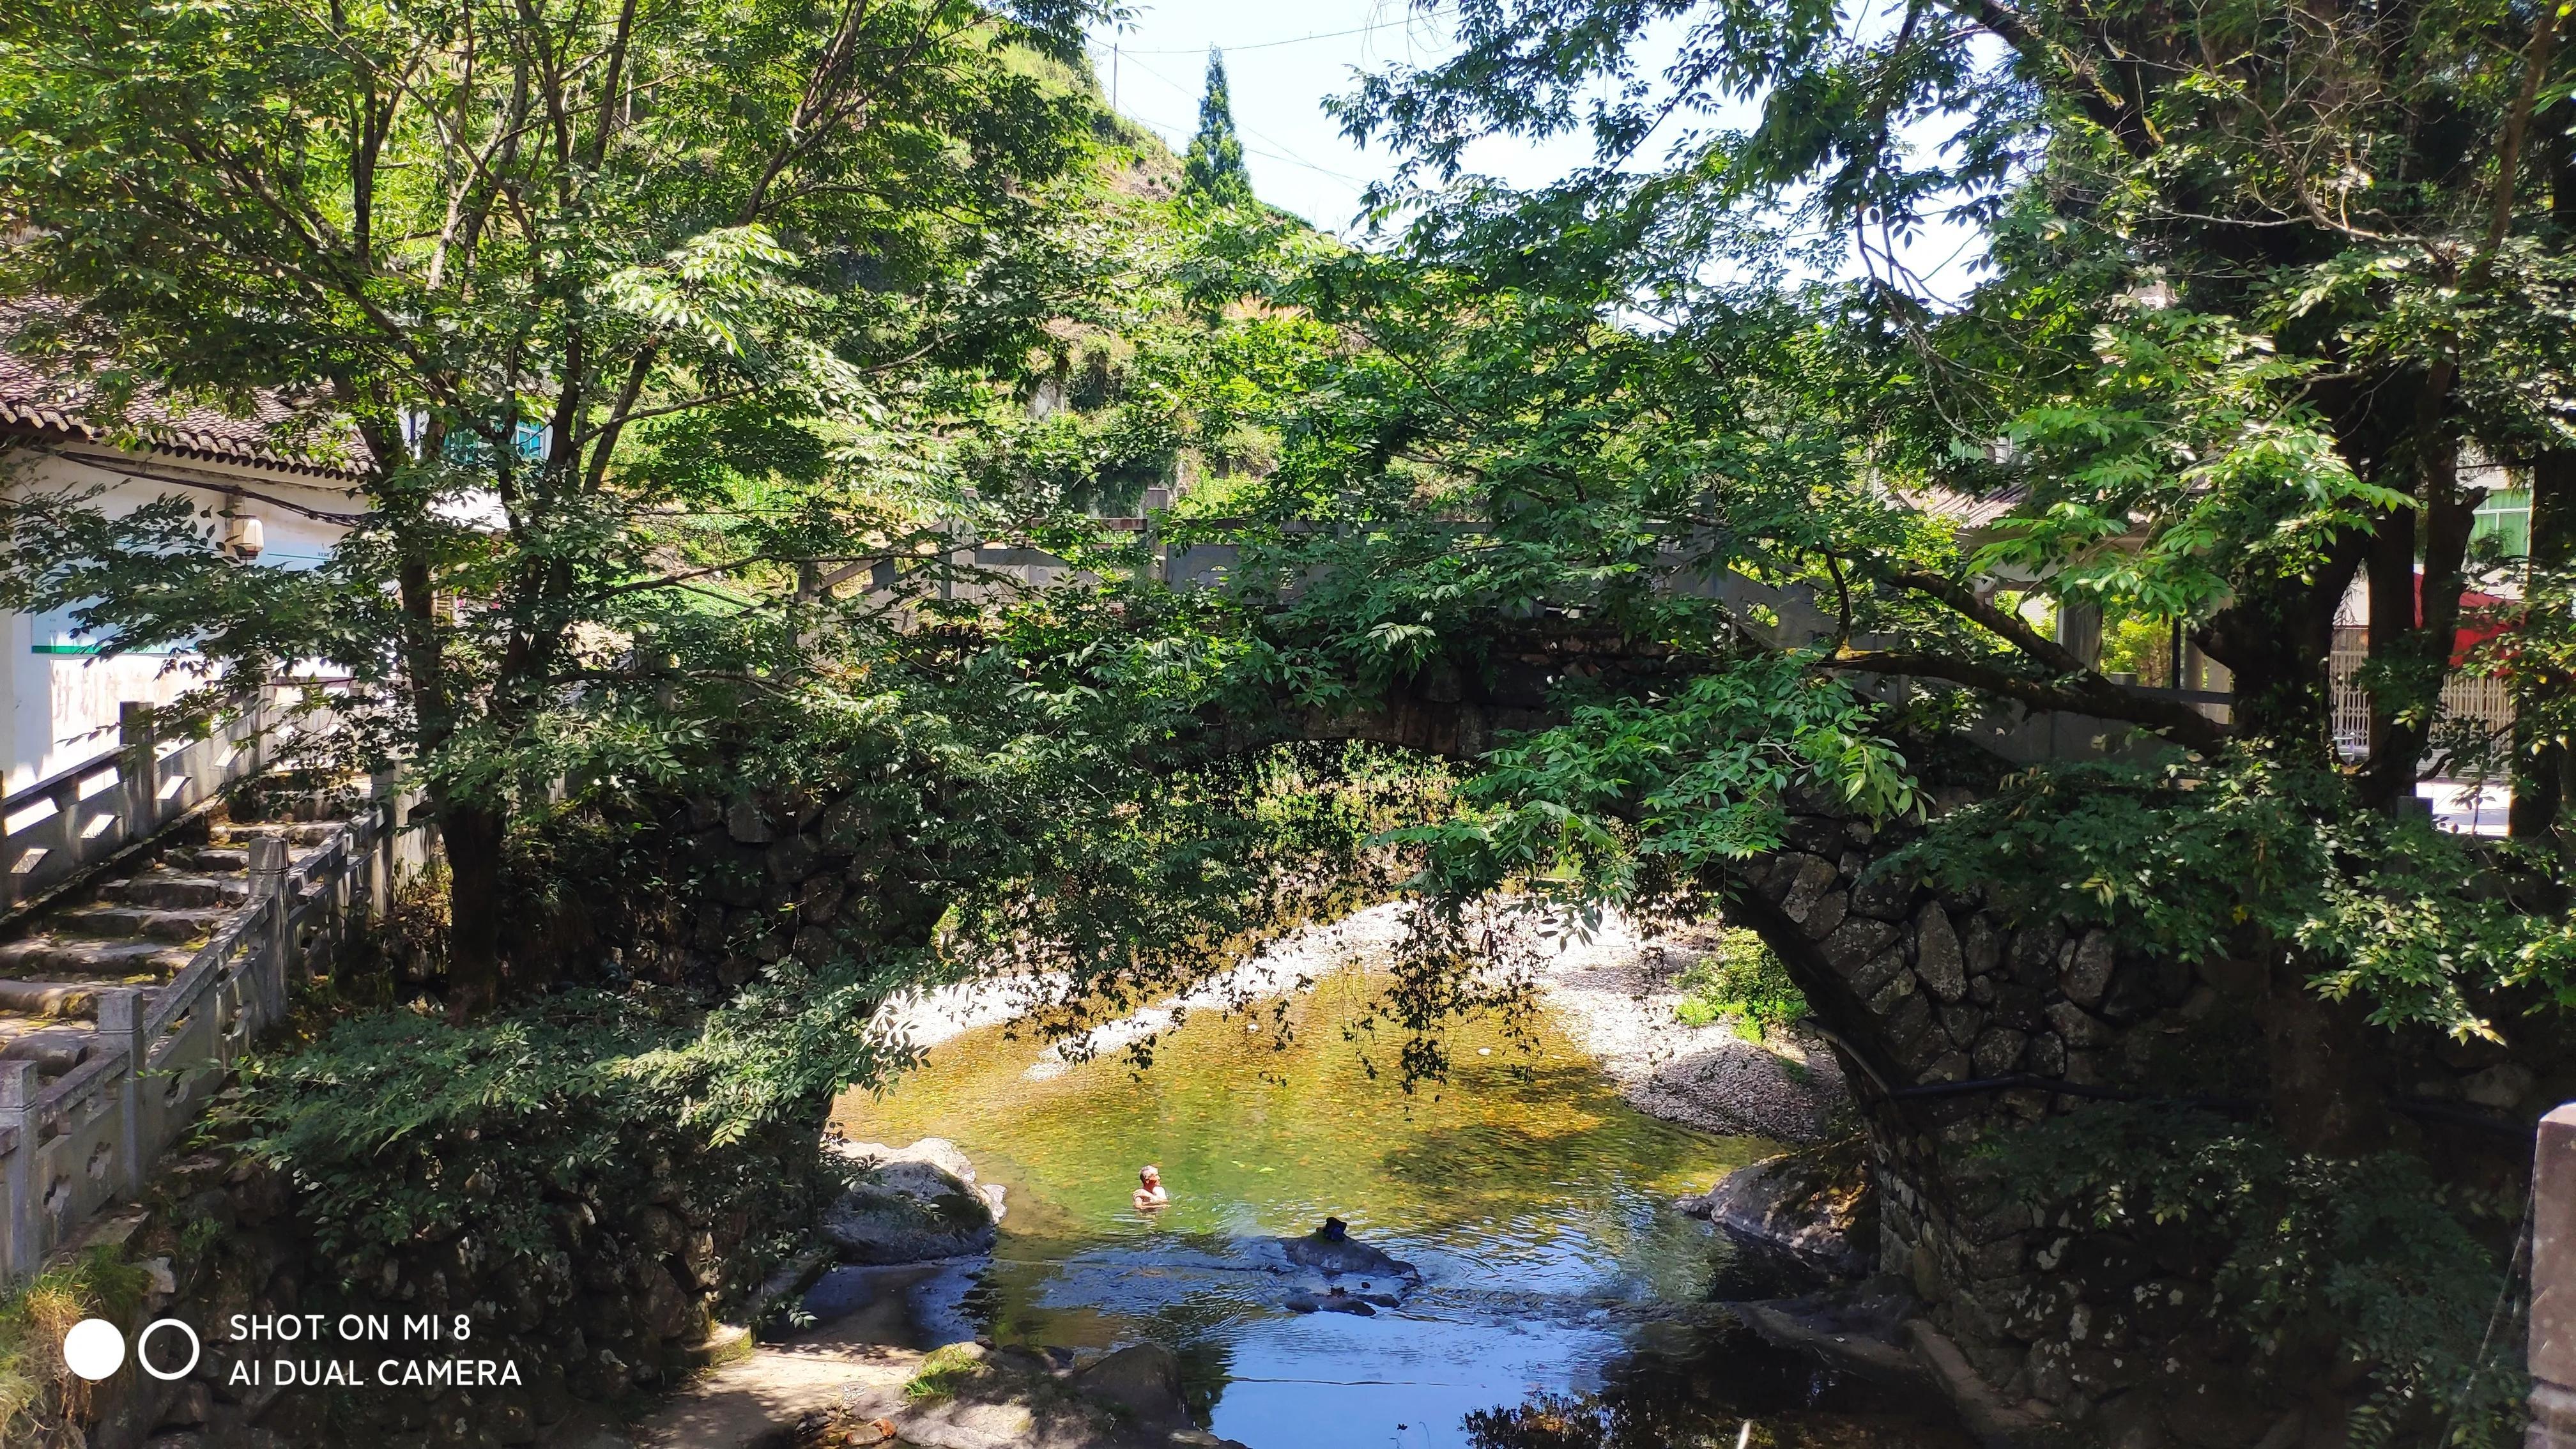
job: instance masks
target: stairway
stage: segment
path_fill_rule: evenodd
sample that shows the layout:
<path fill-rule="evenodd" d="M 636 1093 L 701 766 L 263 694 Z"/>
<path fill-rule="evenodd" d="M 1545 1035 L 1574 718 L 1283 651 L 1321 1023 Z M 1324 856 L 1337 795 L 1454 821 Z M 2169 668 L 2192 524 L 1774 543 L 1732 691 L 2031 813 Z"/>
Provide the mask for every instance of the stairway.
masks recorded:
<path fill-rule="evenodd" d="M 138 869 L 90 888 L 85 901 L 57 906 L 32 920 L 17 938 L 0 943 L 0 1060 L 32 1060 L 47 1083 L 83 1064 L 97 1049 L 95 992 L 102 987 L 138 986 L 146 1012 L 158 993 L 217 931 L 250 903 L 249 840 L 272 835 L 285 840 L 290 872 L 342 828 L 339 820 L 235 823 L 212 819 L 199 831 L 182 831 Z"/>

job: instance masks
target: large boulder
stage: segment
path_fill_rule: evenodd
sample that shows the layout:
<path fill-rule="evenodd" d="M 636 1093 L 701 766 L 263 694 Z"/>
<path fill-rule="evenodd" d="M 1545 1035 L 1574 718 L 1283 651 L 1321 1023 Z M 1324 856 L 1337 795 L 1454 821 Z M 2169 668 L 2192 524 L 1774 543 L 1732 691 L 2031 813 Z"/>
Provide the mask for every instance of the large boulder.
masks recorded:
<path fill-rule="evenodd" d="M 1841 1277 L 1861 1277 L 1872 1271 L 1877 1233 L 1876 1199 L 1870 1183 L 1864 1142 L 1855 1137 L 1765 1159 L 1732 1172 L 1708 1194 L 1681 1198 L 1675 1206 L 1685 1213 L 1708 1218 L 1735 1239 L 1780 1253 L 1811 1270 Z"/>
<path fill-rule="evenodd" d="M 1330 1275 L 1355 1274 L 1376 1277 L 1419 1279 L 1420 1273 L 1412 1264 L 1397 1260 L 1375 1248 L 1346 1236 L 1345 1225 L 1337 1218 L 1328 1218 L 1325 1225 L 1311 1235 L 1279 1239 L 1289 1261 Z"/>
<path fill-rule="evenodd" d="M 1143 1343 L 1120 1349 L 1099 1359 L 1071 1376 L 1071 1387 L 1083 1397 L 1109 1406 L 1141 1425 L 1180 1428 L 1189 1426 L 1189 1410 L 1182 1392 L 1179 1360 L 1171 1350 L 1159 1344 Z"/>
<path fill-rule="evenodd" d="M 1003 1210 L 1001 1188 L 978 1186 L 973 1167 L 964 1154 L 944 1139 L 930 1138 L 899 1149 L 878 1143 L 831 1142 L 826 1147 L 847 1165 L 849 1188 L 823 1216 L 822 1229 L 846 1261 L 869 1264 L 911 1263 L 982 1253 L 992 1249 Z"/>

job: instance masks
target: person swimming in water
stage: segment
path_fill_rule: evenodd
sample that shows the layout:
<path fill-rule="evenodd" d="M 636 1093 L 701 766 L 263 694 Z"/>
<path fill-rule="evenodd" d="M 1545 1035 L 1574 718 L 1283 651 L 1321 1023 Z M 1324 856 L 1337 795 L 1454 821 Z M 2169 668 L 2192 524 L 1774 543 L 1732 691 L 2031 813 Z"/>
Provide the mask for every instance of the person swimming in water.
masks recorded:
<path fill-rule="evenodd" d="M 1148 1164 L 1139 1171 L 1140 1187 L 1134 1192 L 1132 1200 L 1135 1208 L 1141 1211 L 1155 1210 L 1168 1205 L 1171 1199 L 1161 1182 L 1158 1166 Z"/>

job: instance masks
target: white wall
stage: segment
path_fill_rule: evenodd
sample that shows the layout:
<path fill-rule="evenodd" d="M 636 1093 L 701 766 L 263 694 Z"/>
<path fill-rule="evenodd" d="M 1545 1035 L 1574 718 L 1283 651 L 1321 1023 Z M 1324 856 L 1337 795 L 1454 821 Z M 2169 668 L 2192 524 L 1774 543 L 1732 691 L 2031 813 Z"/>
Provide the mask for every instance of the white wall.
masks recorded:
<path fill-rule="evenodd" d="M 201 681 L 185 656 L 118 656 L 39 652 L 53 637 L 57 620 L 0 611 L 0 767 L 0 794 L 18 791 L 115 748 L 119 704 L 130 700 L 164 704 Z M 119 455 L 102 448 L 79 448 L 78 453 L 126 463 L 160 476 L 143 481 L 63 455 L 18 455 L 1 485 L 9 494 L 102 487 L 92 504 L 119 513 L 167 494 L 181 494 L 204 511 L 220 511 L 228 502 L 236 514 L 260 519 L 265 537 L 259 566 L 308 568 L 323 558 L 346 529 L 261 499 L 232 497 L 214 489 L 187 486 L 185 479 L 228 484 L 286 503 L 339 513 L 359 512 L 364 503 L 350 491 L 315 486 L 320 480 L 270 471 L 175 459 L 165 455 Z"/>

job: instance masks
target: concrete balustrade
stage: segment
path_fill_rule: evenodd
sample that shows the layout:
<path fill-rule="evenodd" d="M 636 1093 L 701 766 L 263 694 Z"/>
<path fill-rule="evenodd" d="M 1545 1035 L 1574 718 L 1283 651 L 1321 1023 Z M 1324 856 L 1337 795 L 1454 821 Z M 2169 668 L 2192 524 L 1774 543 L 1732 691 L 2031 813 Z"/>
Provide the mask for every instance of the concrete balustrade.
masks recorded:
<path fill-rule="evenodd" d="M 199 1113 L 244 1051 L 288 1010 L 290 983 L 326 972 L 347 945 L 353 929 L 384 911 L 393 882 L 424 864 L 424 842 L 403 829 L 402 803 L 380 788 L 374 800 L 298 862 L 276 835 L 251 839 L 251 895 L 176 975 L 155 993 L 108 987 L 95 993 L 95 1044 L 75 1068 L 48 1082 L 33 1061 L 0 1061 L 0 1185 L 6 1192 L 5 1220 L 0 1222 L 0 1275 L 13 1280 L 33 1273 L 105 1204 L 135 1195 L 164 1151 Z"/>
<path fill-rule="evenodd" d="M 2549 1113 L 2540 1123 L 2535 1157 L 2530 1328 L 2528 1366 L 2533 1382 L 2527 1449 L 2576 1449 L 2576 1103 L 2566 1103 Z"/>

